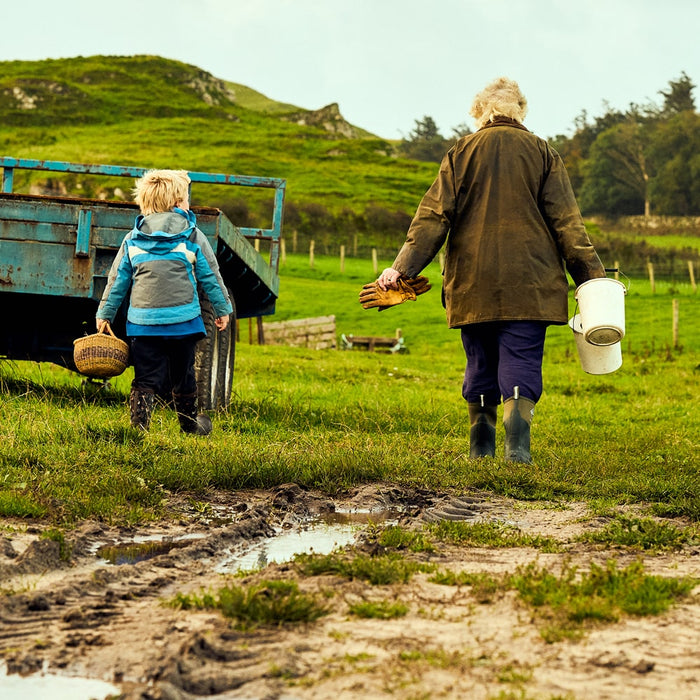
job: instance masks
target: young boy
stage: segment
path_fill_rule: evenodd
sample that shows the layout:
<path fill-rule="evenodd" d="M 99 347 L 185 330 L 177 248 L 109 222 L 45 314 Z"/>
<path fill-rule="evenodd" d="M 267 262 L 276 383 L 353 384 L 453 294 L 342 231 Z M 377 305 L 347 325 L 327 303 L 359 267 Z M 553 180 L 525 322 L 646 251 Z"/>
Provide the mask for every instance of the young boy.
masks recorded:
<path fill-rule="evenodd" d="M 207 415 L 197 415 L 197 389 L 194 368 L 196 342 L 206 336 L 197 289 L 199 284 L 214 308 L 216 326 L 220 332 L 227 327 L 233 309 L 213 251 L 204 234 L 197 228 L 195 215 L 189 208 L 189 177 L 186 171 L 166 170 L 150 170 L 137 181 L 133 194 L 141 211 L 131 232 L 126 235 L 109 273 L 108 281 L 96 315 L 98 330 L 108 321 L 112 322 L 130 289 L 126 329 L 130 342 L 134 375 L 129 402 L 132 427 L 148 430 L 156 394 L 170 386 L 181 430 L 186 433 L 205 435 L 211 433 L 211 422 Z"/>

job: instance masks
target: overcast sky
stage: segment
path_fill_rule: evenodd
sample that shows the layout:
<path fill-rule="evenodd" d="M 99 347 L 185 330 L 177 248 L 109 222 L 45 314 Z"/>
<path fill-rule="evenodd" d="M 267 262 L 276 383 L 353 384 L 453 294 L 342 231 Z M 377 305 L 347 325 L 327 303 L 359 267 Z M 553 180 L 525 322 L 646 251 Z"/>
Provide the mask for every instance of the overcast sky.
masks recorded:
<path fill-rule="evenodd" d="M 416 120 L 431 115 L 445 137 L 459 124 L 474 125 L 468 112 L 474 95 L 496 76 L 505 75 L 518 81 L 530 105 L 525 125 L 543 137 L 572 133 L 575 118 L 585 109 L 592 117 L 605 112 L 604 102 L 623 110 L 631 103 L 662 102 L 659 92 L 684 72 L 700 85 L 700 0 L 148 0 L 115 2 L 91 0 L 5 0 L 0 10 L 2 33 L 0 60 L 33 60 L 79 56 L 153 54 L 193 64 L 221 78 L 251 87 L 274 99 L 312 110 L 336 101 L 347 121 L 385 138 L 402 138 L 414 128 Z M 693 93 L 700 104 L 700 88 Z"/>

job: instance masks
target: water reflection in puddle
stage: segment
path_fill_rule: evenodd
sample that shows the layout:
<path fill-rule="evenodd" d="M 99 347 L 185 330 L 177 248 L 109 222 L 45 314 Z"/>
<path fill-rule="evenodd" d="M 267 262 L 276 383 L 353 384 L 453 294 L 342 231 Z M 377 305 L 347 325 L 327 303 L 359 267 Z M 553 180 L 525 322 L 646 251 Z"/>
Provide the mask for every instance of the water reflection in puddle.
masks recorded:
<path fill-rule="evenodd" d="M 274 536 L 245 549 L 232 552 L 217 565 L 215 570 L 219 573 L 232 573 L 261 568 L 271 563 L 282 563 L 292 560 L 296 555 L 306 553 L 325 554 L 355 542 L 360 532 L 370 523 L 381 523 L 388 524 L 388 519 L 396 514 L 387 512 L 337 511 L 323 515 L 321 520 L 311 521 L 296 529 L 280 531 Z"/>
<path fill-rule="evenodd" d="M 353 543 L 357 536 L 359 529 L 357 525 L 331 525 L 320 523 L 308 527 L 308 529 L 283 531 L 276 535 L 242 551 L 238 551 L 223 559 L 216 567 L 218 573 L 233 573 L 237 571 L 261 568 L 272 562 L 281 563 L 291 560 L 296 554 L 307 553 L 326 554 L 337 548 Z"/>
<path fill-rule="evenodd" d="M 7 666 L 0 661 L 0 697 L 4 700 L 95 700 L 119 695 L 121 691 L 118 687 L 103 681 L 91 679 L 68 677 L 40 673 L 27 676 L 7 675 Z"/>

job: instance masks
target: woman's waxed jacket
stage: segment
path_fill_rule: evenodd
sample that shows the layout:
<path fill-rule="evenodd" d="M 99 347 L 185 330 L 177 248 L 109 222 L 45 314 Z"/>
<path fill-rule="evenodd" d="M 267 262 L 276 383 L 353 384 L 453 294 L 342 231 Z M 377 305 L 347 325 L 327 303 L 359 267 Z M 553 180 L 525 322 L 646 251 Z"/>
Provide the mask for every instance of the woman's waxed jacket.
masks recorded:
<path fill-rule="evenodd" d="M 577 286 L 589 279 L 605 276 L 605 271 L 589 239 L 563 163 L 557 151 L 513 119 L 498 118 L 475 133 L 464 137 L 444 156 L 437 177 L 421 201 L 408 232 L 406 240 L 392 267 L 407 277 L 414 277 L 432 260 L 446 241 L 443 291 L 448 323 L 451 328 L 479 322 L 506 320 L 535 320 L 558 324 L 566 323 L 568 316 L 568 284 L 565 267 Z"/>

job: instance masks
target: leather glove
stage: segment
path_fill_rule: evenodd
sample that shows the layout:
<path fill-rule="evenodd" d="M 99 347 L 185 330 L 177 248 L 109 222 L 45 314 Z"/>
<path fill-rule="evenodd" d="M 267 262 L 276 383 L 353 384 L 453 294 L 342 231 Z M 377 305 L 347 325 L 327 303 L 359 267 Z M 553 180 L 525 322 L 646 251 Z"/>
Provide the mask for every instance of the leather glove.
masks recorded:
<path fill-rule="evenodd" d="M 432 286 L 429 282 L 428 278 L 424 276 L 420 276 L 404 280 L 412 289 L 416 296 L 423 294 L 430 290 Z"/>
<path fill-rule="evenodd" d="M 376 281 L 370 284 L 364 285 L 359 295 L 359 299 L 364 309 L 376 308 L 380 311 L 403 303 L 408 300 L 416 300 L 416 293 L 404 278 L 397 281 L 398 290 L 390 289 L 382 290 Z"/>

